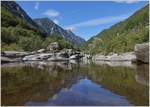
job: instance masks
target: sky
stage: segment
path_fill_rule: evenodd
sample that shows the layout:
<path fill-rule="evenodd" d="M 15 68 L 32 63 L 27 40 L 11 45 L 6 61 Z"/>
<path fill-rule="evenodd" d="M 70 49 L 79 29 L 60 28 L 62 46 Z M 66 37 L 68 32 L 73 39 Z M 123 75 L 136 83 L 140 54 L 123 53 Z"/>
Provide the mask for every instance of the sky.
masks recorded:
<path fill-rule="evenodd" d="M 142 1 L 132 0 L 120 1 L 115 0 L 111 1 L 63 1 L 17 1 L 17 2 L 26 12 L 32 19 L 38 18 L 42 18 L 47 17 L 63 28 L 72 30 L 76 35 L 81 37 L 87 40 L 99 33 L 103 30 L 108 28 L 112 26 L 112 25 L 121 21 L 124 20 L 130 16 L 135 12 L 141 8 L 146 4 L 149 2 L 147 1 Z"/>

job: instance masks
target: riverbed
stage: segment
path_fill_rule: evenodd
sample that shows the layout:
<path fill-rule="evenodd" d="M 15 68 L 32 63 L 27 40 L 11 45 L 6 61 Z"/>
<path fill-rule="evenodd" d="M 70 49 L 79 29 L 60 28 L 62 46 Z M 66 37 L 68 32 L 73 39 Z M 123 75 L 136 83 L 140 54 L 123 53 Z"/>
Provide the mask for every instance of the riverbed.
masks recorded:
<path fill-rule="evenodd" d="M 149 105 L 149 88 L 148 84 L 149 79 L 148 75 L 148 65 L 145 64 L 141 65 L 135 65 L 130 62 L 114 62 L 116 63 L 103 61 L 93 62 L 77 62 L 73 60 L 72 61 L 52 62 L 39 61 L 31 62 L 13 63 L 7 64 L 3 64 L 1 70 L 1 104 L 7 106 L 24 106 L 22 105 L 31 106 L 90 106 L 116 106 L 137 105 Z"/>

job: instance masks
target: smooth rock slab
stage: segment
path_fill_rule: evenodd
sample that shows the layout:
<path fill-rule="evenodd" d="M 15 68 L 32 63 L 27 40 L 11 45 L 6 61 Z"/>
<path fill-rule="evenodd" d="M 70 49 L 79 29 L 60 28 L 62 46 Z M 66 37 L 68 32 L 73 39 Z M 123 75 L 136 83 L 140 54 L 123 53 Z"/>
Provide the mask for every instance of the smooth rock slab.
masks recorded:
<path fill-rule="evenodd" d="M 11 58 L 5 57 L 1 57 L 1 63 L 5 63 L 16 62 L 20 62 L 21 60 L 21 58 Z"/>
<path fill-rule="evenodd" d="M 53 54 L 49 53 L 40 53 L 42 54 L 37 54 L 25 56 L 23 59 L 23 61 L 32 61 L 45 60 L 51 57 Z"/>
<path fill-rule="evenodd" d="M 25 56 L 29 54 L 30 53 L 25 52 L 11 51 L 4 51 L 3 53 L 2 51 L 2 56 L 12 58 L 16 58 Z"/>
<path fill-rule="evenodd" d="M 105 55 L 98 54 L 92 57 L 94 58 L 91 59 L 95 60 L 104 61 L 131 61 L 136 59 L 136 57 L 134 53 L 135 52 L 125 52 L 127 53 L 123 53 L 119 55 L 115 53 L 110 55 L 105 56 Z"/>

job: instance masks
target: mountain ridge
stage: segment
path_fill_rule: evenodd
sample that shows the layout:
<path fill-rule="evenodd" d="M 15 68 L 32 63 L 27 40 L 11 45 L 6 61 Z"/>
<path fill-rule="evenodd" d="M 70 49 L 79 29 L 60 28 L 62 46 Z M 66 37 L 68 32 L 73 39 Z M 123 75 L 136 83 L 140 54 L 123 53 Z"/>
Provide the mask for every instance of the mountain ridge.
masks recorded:
<path fill-rule="evenodd" d="M 48 18 L 37 18 L 33 20 L 41 27 L 50 35 L 54 33 L 61 36 L 62 37 L 66 40 L 74 44 L 75 45 L 79 45 L 85 43 L 85 40 L 82 38 L 78 36 L 77 36 L 71 31 L 66 30 L 62 28 L 62 27 L 58 25 Z"/>
<path fill-rule="evenodd" d="M 1 3 L 2 7 L 6 7 L 5 8 L 9 10 L 7 11 L 9 11 L 17 17 L 22 19 L 26 21 L 26 22 L 30 24 L 30 26 L 34 27 L 36 29 L 40 30 L 40 33 L 41 31 L 44 35 L 45 33 L 45 31 L 38 26 L 32 19 L 33 18 L 30 18 L 28 14 L 24 11 L 20 5 L 19 5 L 14 1 L 4 1 Z"/>
<path fill-rule="evenodd" d="M 15 18 L 21 18 L 19 19 L 26 21 L 23 23 L 26 23 L 31 24 L 29 25 L 43 34 L 43 36 L 47 37 L 47 36 L 55 33 L 57 36 L 57 34 L 61 36 L 66 40 L 74 44 L 75 45 L 79 45 L 85 42 L 86 41 L 82 38 L 77 36 L 73 33 L 70 34 L 66 32 L 63 28 L 56 24 L 51 20 L 48 18 L 36 18 L 35 20 L 30 17 L 22 8 L 20 5 L 19 5 L 14 1 L 3 1 L 2 3 L 2 7 L 6 9 L 10 12 L 15 16 L 17 17 Z M 41 19 L 47 22 L 48 24 L 49 22 L 49 26 L 51 24 L 53 25 L 48 27 L 50 28 L 45 28 L 45 26 L 43 26 L 47 24 L 42 25 L 37 22 L 36 20 L 41 20 Z M 54 26 L 56 30 L 59 30 L 55 32 L 55 31 L 52 33 L 47 30 L 49 29 L 53 29 L 50 27 L 53 27 Z M 43 21 L 42 23 L 44 23 Z"/>
<path fill-rule="evenodd" d="M 47 35 L 44 29 L 36 24 L 26 13 L 15 1 L 1 1 L 1 27 L 1 43 L 2 51 L 6 51 L 7 50 L 12 51 L 16 50 L 17 51 L 35 51 L 42 48 L 46 48 L 49 44 L 53 42 L 57 42 L 59 43 L 61 48 L 75 48 L 71 43 L 56 35 L 54 34 L 50 36 L 52 37 L 47 36 Z"/>

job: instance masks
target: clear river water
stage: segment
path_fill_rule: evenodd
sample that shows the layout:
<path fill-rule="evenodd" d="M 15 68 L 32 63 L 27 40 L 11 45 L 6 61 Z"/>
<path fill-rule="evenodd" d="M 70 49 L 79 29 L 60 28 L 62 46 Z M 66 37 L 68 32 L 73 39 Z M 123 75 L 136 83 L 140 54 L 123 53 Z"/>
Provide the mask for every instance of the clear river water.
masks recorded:
<path fill-rule="evenodd" d="M 2 64 L 1 71 L 1 105 L 12 106 L 10 105 L 24 106 L 22 105 L 31 106 L 74 106 L 110 106 L 142 105 L 148 105 L 149 103 L 149 71 L 148 65 L 145 64 L 141 65 L 135 65 L 128 62 L 81 62 L 79 63 L 75 61 L 70 61 L 68 62 L 28 62 L 20 63 Z"/>

